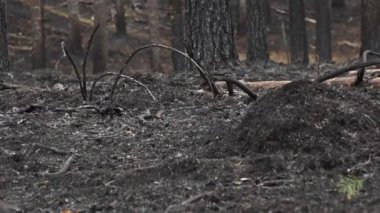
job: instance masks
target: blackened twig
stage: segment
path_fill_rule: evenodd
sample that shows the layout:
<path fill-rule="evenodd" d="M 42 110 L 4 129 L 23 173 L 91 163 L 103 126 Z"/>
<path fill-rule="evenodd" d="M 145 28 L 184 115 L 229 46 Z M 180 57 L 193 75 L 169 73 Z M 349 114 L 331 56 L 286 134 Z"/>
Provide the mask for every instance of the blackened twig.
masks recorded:
<path fill-rule="evenodd" d="M 75 155 L 73 153 L 64 163 L 61 167 L 59 171 L 57 172 L 52 173 L 44 172 L 40 174 L 43 176 L 58 176 L 67 172 L 74 160 Z"/>
<path fill-rule="evenodd" d="M 92 101 L 93 97 L 93 91 L 95 87 L 97 82 L 101 80 L 103 78 L 109 76 L 118 75 L 120 74 L 110 72 L 109 73 L 105 73 L 97 78 L 98 79 L 95 79 L 91 87 L 89 95 L 89 100 Z M 141 82 L 129 76 L 125 75 L 121 75 L 121 77 L 128 79 L 136 83 L 144 88 L 149 94 L 152 97 L 153 101 L 157 102 L 157 98 L 156 98 L 148 87 Z"/>
<path fill-rule="evenodd" d="M 241 89 L 244 92 L 248 95 L 249 95 L 251 99 L 255 100 L 257 99 L 257 95 L 254 93 L 247 87 L 243 84 L 237 80 L 231 78 L 225 77 L 214 76 L 213 78 L 217 81 L 224 81 L 226 82 L 228 91 L 230 96 L 234 95 L 233 94 L 233 85 L 235 85 Z"/>
<path fill-rule="evenodd" d="M 336 71 L 318 78 L 314 80 L 317 82 L 321 83 L 327 80 L 331 79 L 348 72 L 354 70 L 367 67 L 369 66 L 378 65 L 380 64 L 380 59 L 374 59 L 374 60 L 366 62 L 359 62 L 342 68 Z"/>
<path fill-rule="evenodd" d="M 357 77 L 356 80 L 354 84 L 354 86 L 358 86 L 363 80 L 365 72 L 365 67 L 361 68 L 357 73 Z M 370 50 L 366 50 L 365 52 L 364 50 L 363 57 L 363 62 L 367 62 L 368 60 L 368 55 L 370 55 L 370 54 L 375 56 L 380 57 L 380 53 L 375 52 Z"/>
<path fill-rule="evenodd" d="M 69 52 L 67 50 L 64 44 L 65 43 L 62 43 L 62 47 L 65 54 L 69 60 L 72 65 L 74 69 L 74 71 L 76 75 L 79 85 L 82 97 L 84 101 L 86 100 L 86 96 L 84 92 L 84 89 L 82 83 L 81 77 L 77 67 Z"/>
<path fill-rule="evenodd" d="M 202 78 L 206 79 L 205 80 L 209 85 L 215 97 L 218 93 L 218 91 L 214 83 L 215 82 L 212 82 L 208 76 L 208 75 L 202 68 L 195 60 L 185 53 L 179 50 L 172 47 L 160 44 L 151 44 L 149 45 L 143 46 L 139 48 L 132 52 L 130 56 L 129 56 L 124 64 L 124 66 L 120 69 L 119 73 L 115 79 L 110 93 L 110 103 L 109 101 L 110 106 L 110 108 L 113 103 L 113 99 L 117 84 L 121 77 L 121 76 L 129 63 L 133 58 L 136 54 L 145 49 L 152 48 L 161 48 L 176 52 L 177 53 L 183 56 L 191 61 L 196 67 Z"/>
<path fill-rule="evenodd" d="M 100 26 L 100 24 L 97 24 L 93 31 L 89 40 L 88 43 L 84 58 L 83 64 L 82 65 L 83 83 L 82 82 L 84 91 L 85 99 L 87 99 L 87 90 L 86 67 L 88 57 L 90 49 L 92 45 L 94 37 Z"/>

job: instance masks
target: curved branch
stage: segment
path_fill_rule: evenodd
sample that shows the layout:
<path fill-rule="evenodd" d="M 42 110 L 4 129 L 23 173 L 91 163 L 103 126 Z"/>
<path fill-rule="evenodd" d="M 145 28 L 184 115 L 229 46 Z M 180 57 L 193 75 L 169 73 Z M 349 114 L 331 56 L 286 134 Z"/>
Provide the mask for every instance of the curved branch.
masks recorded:
<path fill-rule="evenodd" d="M 202 78 L 204 78 L 210 87 L 214 95 L 215 95 L 219 94 L 214 84 L 210 79 L 207 74 L 197 62 L 185 53 L 179 50 L 172 47 L 160 44 L 152 44 L 144 46 L 143 46 L 139 48 L 132 52 L 125 62 L 123 67 L 120 69 L 119 74 L 115 79 L 114 83 L 111 90 L 110 99 L 110 105 L 112 105 L 114 93 L 115 89 L 116 91 L 116 86 L 122 74 L 131 60 L 132 60 L 135 55 L 141 51 L 150 48 L 161 48 L 169 50 L 177 53 L 183 56 L 191 61 L 196 67 Z"/>
<path fill-rule="evenodd" d="M 315 81 L 320 83 L 325 81 L 331 79 L 348 72 L 354 70 L 367 67 L 369 66 L 378 65 L 380 64 L 380 59 L 376 59 L 371 61 L 365 62 L 359 62 L 342 68 L 336 71 L 331 73 L 324 76 L 318 77 L 320 78 L 315 79 Z"/>
<path fill-rule="evenodd" d="M 224 81 L 226 82 L 228 91 L 229 91 L 229 95 L 232 96 L 233 94 L 233 90 L 232 86 L 235 85 L 238 87 L 249 96 L 250 96 L 251 99 L 255 100 L 257 99 L 257 95 L 254 93 L 247 87 L 239 81 L 231 78 L 223 77 L 215 77 L 213 78 L 217 81 Z"/>
<path fill-rule="evenodd" d="M 65 54 L 69 60 L 73 67 L 78 81 L 81 93 L 83 100 L 86 101 L 86 97 L 82 83 L 80 75 L 76 65 L 71 56 L 70 53 L 69 53 L 63 43 L 62 46 L 62 47 Z"/>
<path fill-rule="evenodd" d="M 92 101 L 93 95 L 93 91 L 95 87 L 97 82 L 101 80 L 103 78 L 109 76 L 120 75 L 117 73 L 108 72 L 110 73 L 105 73 L 97 78 L 98 79 L 95 79 L 91 87 L 89 97 L 90 101 Z M 153 101 L 157 102 L 157 98 L 156 98 L 148 87 L 139 81 L 129 76 L 125 75 L 121 75 L 122 78 L 125 78 L 134 82 L 143 87 L 148 93 L 151 97 L 152 97 Z"/>
<path fill-rule="evenodd" d="M 84 58 L 84 60 L 82 66 L 83 81 L 82 85 L 83 85 L 84 94 L 87 100 L 87 88 L 86 67 L 87 61 L 91 45 L 92 45 L 94 37 L 100 26 L 100 24 L 97 24 L 93 31 L 89 40 L 88 43 Z"/>
<path fill-rule="evenodd" d="M 354 81 L 354 86 L 358 86 L 363 80 L 365 72 L 365 68 L 364 67 L 360 69 L 357 73 L 357 77 L 355 83 Z M 363 57 L 363 62 L 367 62 L 368 60 L 368 55 L 373 55 L 379 57 L 380 57 L 380 53 L 375 52 L 370 50 L 366 50 L 365 52 L 364 50 Z"/>

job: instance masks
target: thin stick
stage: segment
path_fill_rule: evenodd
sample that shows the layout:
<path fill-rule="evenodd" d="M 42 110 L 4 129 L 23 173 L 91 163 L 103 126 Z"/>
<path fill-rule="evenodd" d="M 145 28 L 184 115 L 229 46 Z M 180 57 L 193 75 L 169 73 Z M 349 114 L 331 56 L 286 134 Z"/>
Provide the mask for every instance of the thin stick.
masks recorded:
<path fill-rule="evenodd" d="M 366 67 L 380 64 L 380 59 L 376 59 L 371 61 L 365 62 L 359 62 L 342 68 L 336 71 L 318 78 L 314 80 L 317 82 L 321 83 L 327 80 L 331 79 L 348 72 L 354 70 Z"/>
<path fill-rule="evenodd" d="M 357 73 L 357 78 L 354 84 L 354 86 L 358 86 L 363 80 L 365 72 L 365 67 L 361 68 Z M 380 53 L 375 52 L 370 50 L 366 50 L 365 52 L 364 50 L 363 57 L 363 62 L 367 62 L 368 60 L 368 55 L 370 55 L 370 54 L 375 56 L 380 57 Z"/>
<path fill-rule="evenodd" d="M 233 94 L 233 85 L 235 85 L 241 89 L 244 92 L 248 95 L 249 95 L 252 100 L 256 100 L 257 99 L 257 95 L 254 93 L 247 87 L 239 81 L 234 79 L 225 77 L 220 77 L 216 76 L 213 78 L 217 81 L 225 81 L 226 83 L 229 94 L 231 97 Z"/>
<path fill-rule="evenodd" d="M 67 172 L 71 165 L 74 160 L 75 155 L 74 154 L 70 156 L 64 163 L 58 172 L 52 173 L 45 172 L 41 173 L 41 175 L 46 176 L 57 176 L 63 174 Z"/>
<path fill-rule="evenodd" d="M 125 75 L 123 75 L 119 76 L 130 80 L 136 83 L 144 88 L 149 94 L 155 102 L 157 102 L 157 98 L 156 98 L 148 87 L 139 81 L 129 76 Z M 92 101 L 93 95 L 93 91 L 95 87 L 97 82 L 103 78 L 109 76 L 118 75 L 120 74 L 114 73 L 108 72 L 110 73 L 106 73 L 98 77 L 93 83 L 91 87 L 90 94 L 89 99 L 90 97 L 90 101 Z"/>
<path fill-rule="evenodd" d="M 121 75 L 121 77 L 128 79 L 136 83 L 144 88 L 145 88 L 145 89 L 149 94 L 156 103 L 157 101 L 157 99 L 149 89 L 148 87 L 139 81 L 129 76 L 125 75 Z"/>
<path fill-rule="evenodd" d="M 82 83 L 80 75 L 76 65 L 72 58 L 70 54 L 67 50 L 63 42 L 62 47 L 64 52 L 67 57 L 72 65 L 74 69 L 79 85 L 81 93 L 82 96 L 84 101 L 86 100 L 86 97 L 84 92 Z"/>
<path fill-rule="evenodd" d="M 179 50 L 172 47 L 160 44 L 152 44 L 144 46 L 143 46 L 139 48 L 132 52 L 130 56 L 129 56 L 124 64 L 124 66 L 120 69 L 119 74 L 115 79 L 114 83 L 111 90 L 110 97 L 110 105 L 114 104 L 113 103 L 113 99 L 114 93 L 116 89 L 116 86 L 121 77 L 121 76 L 129 63 L 137 53 L 145 49 L 152 48 L 161 48 L 170 50 L 179 54 L 190 60 L 196 67 L 202 78 L 204 78 L 209 85 L 212 91 L 214 96 L 218 94 L 218 92 L 214 84 L 210 79 L 207 74 L 197 62 L 188 55 L 185 53 Z"/>
<path fill-rule="evenodd" d="M 84 60 L 82 66 L 83 81 L 82 85 L 83 84 L 85 99 L 87 99 L 87 90 L 86 67 L 88 57 L 90 49 L 90 48 L 92 45 L 94 37 L 100 26 L 100 24 L 97 24 L 92 33 L 90 38 L 88 42 L 87 48 L 85 53 Z"/>

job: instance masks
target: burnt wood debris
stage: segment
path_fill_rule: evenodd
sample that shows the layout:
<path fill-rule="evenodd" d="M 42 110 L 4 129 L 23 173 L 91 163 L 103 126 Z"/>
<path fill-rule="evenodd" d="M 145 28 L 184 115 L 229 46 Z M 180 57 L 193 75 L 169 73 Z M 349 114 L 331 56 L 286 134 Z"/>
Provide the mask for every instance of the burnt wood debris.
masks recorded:
<path fill-rule="evenodd" d="M 12 1 L 0 0 L 0 213 L 27 212 L 245 212 L 380 212 L 380 46 L 380 0 L 169 0 L 22 0 Z"/>

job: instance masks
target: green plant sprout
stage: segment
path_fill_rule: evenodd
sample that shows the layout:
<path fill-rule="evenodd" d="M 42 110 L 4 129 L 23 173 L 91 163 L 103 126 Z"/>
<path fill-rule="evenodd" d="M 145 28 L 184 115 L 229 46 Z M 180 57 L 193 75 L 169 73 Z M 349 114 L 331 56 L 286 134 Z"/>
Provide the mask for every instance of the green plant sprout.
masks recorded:
<path fill-rule="evenodd" d="M 360 190 L 362 189 L 364 184 L 364 180 L 357 177 L 351 176 L 341 176 L 338 183 L 338 189 L 340 193 L 345 194 L 347 199 L 350 200 L 354 198 L 359 195 Z"/>

